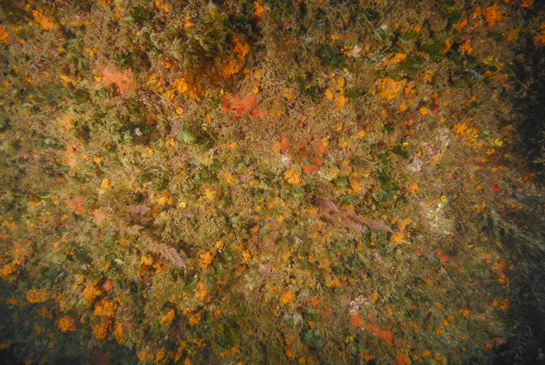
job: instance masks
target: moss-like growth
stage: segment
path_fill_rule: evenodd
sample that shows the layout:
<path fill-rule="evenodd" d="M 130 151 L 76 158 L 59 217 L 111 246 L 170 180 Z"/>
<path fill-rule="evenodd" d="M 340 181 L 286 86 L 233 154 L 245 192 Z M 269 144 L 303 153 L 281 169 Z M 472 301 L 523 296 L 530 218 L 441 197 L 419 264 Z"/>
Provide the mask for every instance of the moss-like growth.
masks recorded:
<path fill-rule="evenodd" d="M 202 237 L 212 238 L 216 238 L 220 236 L 225 230 L 227 226 L 226 219 L 222 216 L 220 216 L 216 213 L 209 213 L 211 214 L 201 215 L 198 220 L 199 222 L 199 232 Z"/>
<path fill-rule="evenodd" d="M 195 188 L 195 183 L 189 175 L 185 173 L 182 173 L 177 175 L 172 178 L 169 184 L 169 191 L 174 194 L 179 192 L 183 192 L 185 193 L 189 192 Z"/>
<path fill-rule="evenodd" d="M 129 206 L 142 202 L 142 194 L 138 193 L 138 192 L 120 188 L 118 189 L 112 189 L 108 191 L 102 195 L 101 200 L 105 206 L 114 211 L 121 211 L 125 210 Z"/>

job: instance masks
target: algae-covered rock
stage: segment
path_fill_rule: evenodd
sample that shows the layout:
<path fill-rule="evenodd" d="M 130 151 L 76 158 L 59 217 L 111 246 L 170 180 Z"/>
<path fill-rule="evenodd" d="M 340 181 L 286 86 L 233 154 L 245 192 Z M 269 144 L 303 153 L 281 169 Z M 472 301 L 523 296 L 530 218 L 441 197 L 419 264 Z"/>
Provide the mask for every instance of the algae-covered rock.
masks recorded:
<path fill-rule="evenodd" d="M 412 56 L 407 59 L 407 60 L 400 64 L 400 67 L 404 70 L 407 75 L 412 75 L 419 71 L 420 67 L 424 64 L 425 60 L 423 57 L 418 57 Z"/>
<path fill-rule="evenodd" d="M 186 128 L 185 123 L 184 123 L 183 127 L 179 134 L 175 138 L 178 143 L 188 146 L 193 145 L 196 143 L 197 139 L 195 135 L 188 129 Z"/>
<path fill-rule="evenodd" d="M 323 45 L 320 49 L 319 53 L 321 58 L 328 66 L 336 68 L 340 68 L 345 66 L 345 56 L 336 48 L 329 45 Z"/>
<path fill-rule="evenodd" d="M 289 194 L 292 199 L 298 201 L 296 200 L 300 200 L 304 197 L 305 193 L 304 189 L 298 186 L 290 186 L 289 190 Z"/>
<path fill-rule="evenodd" d="M 441 44 L 440 43 L 436 43 L 432 41 L 428 41 L 422 45 L 422 49 L 427 52 L 430 56 L 438 56 L 440 53 L 441 48 Z"/>
<path fill-rule="evenodd" d="M 451 75 L 450 81 L 451 81 L 454 87 L 462 89 L 466 89 L 468 88 L 468 84 L 466 80 L 462 77 L 455 75 Z"/>
<path fill-rule="evenodd" d="M 314 332 L 312 331 L 308 331 L 304 333 L 303 338 L 305 345 L 311 348 L 317 349 L 321 349 L 323 346 L 323 341 L 321 337 Z"/>
<path fill-rule="evenodd" d="M 374 39 L 378 42 L 382 43 L 386 41 L 388 38 L 388 36 L 385 30 L 381 28 L 377 28 L 374 32 Z"/>

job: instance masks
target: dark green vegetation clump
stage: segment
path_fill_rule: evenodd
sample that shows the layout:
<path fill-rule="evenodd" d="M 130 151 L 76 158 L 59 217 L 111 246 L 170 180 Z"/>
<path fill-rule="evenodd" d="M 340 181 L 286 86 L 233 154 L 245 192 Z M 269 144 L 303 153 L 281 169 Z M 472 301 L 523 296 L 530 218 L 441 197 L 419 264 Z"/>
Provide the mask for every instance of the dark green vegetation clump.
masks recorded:
<path fill-rule="evenodd" d="M 200 12 L 196 12 L 197 21 L 187 12 L 185 22 L 181 14 L 171 19 L 169 23 L 161 25 L 161 29 L 151 29 L 147 27 L 142 28 L 139 35 L 142 40 L 144 47 L 152 49 L 146 52 L 156 52 L 172 61 L 175 68 L 182 72 L 196 94 L 201 95 L 208 89 L 219 85 L 224 78 L 223 69 L 225 59 L 230 52 L 229 47 L 228 36 L 232 37 L 228 30 L 226 23 L 228 24 L 227 16 L 221 12 L 219 8 L 210 2 L 207 7 Z"/>

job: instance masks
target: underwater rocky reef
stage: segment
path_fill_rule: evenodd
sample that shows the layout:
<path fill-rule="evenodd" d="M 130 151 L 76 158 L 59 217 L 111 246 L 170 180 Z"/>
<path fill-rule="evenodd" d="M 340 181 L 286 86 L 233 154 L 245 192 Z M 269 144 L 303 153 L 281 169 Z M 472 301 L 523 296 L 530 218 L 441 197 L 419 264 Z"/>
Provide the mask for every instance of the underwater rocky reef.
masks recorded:
<path fill-rule="evenodd" d="M 525 0 L 357 0 L 213 0 L 98 0 L 0 1 L 0 363 L 17 364 L 545 364 L 545 232 L 543 187 L 545 156 L 545 7 L 541 1 Z"/>

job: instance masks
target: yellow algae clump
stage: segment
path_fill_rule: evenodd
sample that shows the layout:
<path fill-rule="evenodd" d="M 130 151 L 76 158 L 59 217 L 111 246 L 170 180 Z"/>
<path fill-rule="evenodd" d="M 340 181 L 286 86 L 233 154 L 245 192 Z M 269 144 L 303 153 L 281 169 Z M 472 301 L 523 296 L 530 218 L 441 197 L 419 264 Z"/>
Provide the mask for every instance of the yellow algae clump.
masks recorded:
<path fill-rule="evenodd" d="M 401 244 L 404 237 L 404 233 L 402 232 L 396 232 L 391 236 L 390 241 L 391 242 L 399 244 Z"/>
<path fill-rule="evenodd" d="M 170 322 L 174 319 L 175 315 L 175 313 L 174 309 L 171 309 L 166 315 L 162 316 L 160 323 L 162 324 Z"/>
<path fill-rule="evenodd" d="M 44 16 L 43 14 L 43 10 L 38 11 L 33 9 L 32 14 L 34 18 L 34 19 L 37 24 L 37 26 L 41 26 L 44 30 L 50 30 L 55 27 L 55 25 L 51 20 L 50 18 Z"/>
<path fill-rule="evenodd" d="M 76 324 L 74 320 L 69 316 L 63 316 L 59 321 L 59 329 L 63 332 L 71 331 L 75 331 L 76 329 Z"/>
<path fill-rule="evenodd" d="M 460 123 L 462 124 L 457 124 L 454 128 L 454 132 L 458 134 L 463 134 L 468 127 L 469 127 L 469 123 Z"/>
<path fill-rule="evenodd" d="M 104 178 L 101 183 L 101 189 L 105 189 L 103 190 L 109 189 L 110 185 L 110 180 L 106 178 Z"/>
<path fill-rule="evenodd" d="M 534 44 L 538 47 L 543 47 L 541 46 L 545 45 L 545 23 L 542 23 L 541 28 L 540 26 L 541 32 L 534 36 Z"/>
<path fill-rule="evenodd" d="M 18 265 L 21 261 L 17 259 L 13 260 L 10 264 L 5 265 L 0 272 L 0 276 L 5 280 L 9 279 L 10 277 L 14 277 L 18 275 L 19 273 L 18 269 Z"/>
<path fill-rule="evenodd" d="M 83 296 L 86 301 L 90 303 L 99 295 L 101 294 L 100 290 L 97 289 L 92 286 L 88 286 L 84 289 L 83 294 Z"/>
<path fill-rule="evenodd" d="M 231 185 L 236 184 L 237 182 L 237 180 L 228 172 L 227 171 L 224 175 L 225 182 Z"/>
<path fill-rule="evenodd" d="M 300 176 L 298 172 L 292 169 L 288 170 L 284 173 L 284 180 L 286 180 L 289 184 L 296 185 L 300 185 L 301 183 L 301 181 Z"/>
<path fill-rule="evenodd" d="M 199 264 L 201 267 L 206 269 L 210 264 L 212 261 L 214 257 L 211 253 L 210 251 L 205 251 L 199 255 Z"/>
<path fill-rule="evenodd" d="M 228 77 L 239 72 L 242 67 L 244 60 L 250 49 L 248 43 L 240 43 L 239 38 L 235 36 L 233 39 L 234 45 L 231 49 L 231 53 L 228 57 L 224 67 L 223 73 L 225 77 Z"/>
<path fill-rule="evenodd" d="M 293 98 L 293 96 L 294 92 L 292 88 L 285 88 L 283 91 L 283 96 L 288 100 Z"/>
<path fill-rule="evenodd" d="M 2 40 L 6 39 L 8 35 L 7 32 L 6 32 L 4 27 L 0 25 L 0 40 Z"/>
<path fill-rule="evenodd" d="M 413 182 L 412 185 L 410 185 L 407 189 L 408 191 L 412 193 L 416 193 L 419 189 L 418 184 L 415 182 Z"/>
<path fill-rule="evenodd" d="M 47 294 L 45 290 L 33 289 L 29 291 L 28 291 L 26 296 L 28 301 L 32 303 L 37 303 L 42 302 L 46 300 L 45 296 Z"/>
<path fill-rule="evenodd" d="M 97 317 L 104 316 L 109 317 L 113 315 L 117 308 L 117 306 L 115 303 L 106 301 L 107 300 L 103 299 L 98 303 L 96 304 L 94 312 L 94 316 Z"/>
<path fill-rule="evenodd" d="M 396 98 L 399 96 L 399 92 L 403 89 L 404 81 L 400 81 L 398 82 L 393 79 L 389 77 L 380 80 L 378 96 L 385 100 L 391 100 Z"/>
<path fill-rule="evenodd" d="M 500 9 L 499 6 L 495 6 L 491 7 L 488 7 L 484 14 L 486 20 L 489 24 L 489 27 L 493 27 L 496 23 L 496 22 L 501 20 L 502 18 L 502 14 Z"/>
<path fill-rule="evenodd" d="M 295 296 L 295 294 L 290 291 L 288 291 L 286 292 L 281 294 L 281 304 L 286 305 L 292 302 L 292 301 Z"/>
<path fill-rule="evenodd" d="M 208 291 L 206 288 L 205 284 L 201 281 L 198 282 L 196 291 L 195 295 L 195 298 L 202 301 L 205 301 Z"/>
<path fill-rule="evenodd" d="M 201 314 L 197 313 L 194 313 L 190 318 L 189 324 L 191 325 L 195 325 L 199 323 L 200 323 L 201 317 L 202 317 Z"/>
<path fill-rule="evenodd" d="M 95 325 L 92 326 L 93 331 L 97 339 L 103 339 L 106 337 L 110 324 L 111 320 L 106 317 L 103 317 L 103 318 L 99 324 Z"/>
<path fill-rule="evenodd" d="M 121 345 L 125 344 L 124 334 L 123 331 L 123 327 L 121 323 L 117 322 L 115 324 L 114 336 L 115 334 L 116 339 Z"/>

